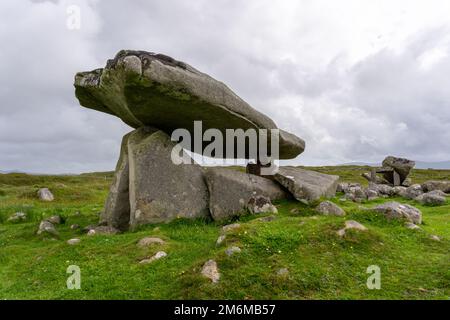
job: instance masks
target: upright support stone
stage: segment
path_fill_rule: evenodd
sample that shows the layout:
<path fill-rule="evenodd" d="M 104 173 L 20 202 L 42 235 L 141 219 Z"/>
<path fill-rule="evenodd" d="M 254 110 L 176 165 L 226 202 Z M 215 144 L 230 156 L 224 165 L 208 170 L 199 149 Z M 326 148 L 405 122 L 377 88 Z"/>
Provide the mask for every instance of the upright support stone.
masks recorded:
<path fill-rule="evenodd" d="M 376 182 L 377 178 L 376 173 L 376 169 L 374 168 L 371 169 L 370 177 L 370 181 L 372 182 Z"/>
<path fill-rule="evenodd" d="M 401 178 L 399 174 L 394 170 L 393 173 L 393 185 L 396 186 L 400 186 L 401 182 Z"/>

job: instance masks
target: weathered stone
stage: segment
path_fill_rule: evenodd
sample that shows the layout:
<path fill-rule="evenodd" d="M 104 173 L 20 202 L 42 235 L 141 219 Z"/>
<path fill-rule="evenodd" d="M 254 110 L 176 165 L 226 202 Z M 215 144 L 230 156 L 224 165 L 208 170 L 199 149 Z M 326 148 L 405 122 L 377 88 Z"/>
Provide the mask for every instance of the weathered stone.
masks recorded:
<path fill-rule="evenodd" d="M 362 173 L 361 176 L 370 182 L 373 182 L 377 184 L 385 184 L 389 182 L 385 179 L 377 175 L 373 176 L 369 173 Z"/>
<path fill-rule="evenodd" d="M 247 209 L 248 209 L 250 213 L 254 214 L 265 213 L 276 213 L 278 212 L 276 207 L 271 203 L 270 199 L 264 196 L 259 195 L 255 195 L 250 198 L 247 204 Z"/>
<path fill-rule="evenodd" d="M 394 169 L 396 173 L 398 173 L 400 179 L 399 180 L 397 185 L 401 184 L 406 179 L 410 172 L 415 166 L 415 162 L 407 159 L 394 157 L 392 156 L 388 156 L 383 160 L 382 165 L 384 167 L 388 167 Z M 384 178 L 394 185 L 394 177 L 392 173 L 385 173 Z"/>
<path fill-rule="evenodd" d="M 316 211 L 322 214 L 327 215 L 343 216 L 345 215 L 345 211 L 341 208 L 332 202 L 330 201 L 324 201 L 320 203 L 316 209 Z"/>
<path fill-rule="evenodd" d="M 124 135 L 122 140 L 119 160 L 118 161 L 116 167 L 113 181 L 110 187 L 108 197 L 106 201 L 104 210 L 101 217 L 100 221 L 106 221 L 108 225 L 123 231 L 129 229 L 130 215 L 129 181 L 129 171 L 128 148 L 128 139 L 131 133 Z"/>
<path fill-rule="evenodd" d="M 218 269 L 217 264 L 214 260 L 208 260 L 204 265 L 201 272 L 202 275 L 210 279 L 213 283 L 217 283 L 220 279 L 220 274 Z"/>
<path fill-rule="evenodd" d="M 88 236 L 99 235 L 112 235 L 116 234 L 120 232 L 119 230 L 113 227 L 109 226 L 95 226 L 97 227 L 90 228 L 87 234 Z"/>
<path fill-rule="evenodd" d="M 441 238 L 439 236 L 435 235 L 431 235 L 430 238 L 432 240 L 437 241 L 441 241 Z"/>
<path fill-rule="evenodd" d="M 450 181 L 446 180 L 441 180 L 443 181 L 428 181 L 422 184 L 422 187 L 425 192 L 433 191 L 435 190 L 439 190 L 444 192 L 448 194 L 450 194 Z"/>
<path fill-rule="evenodd" d="M 59 234 L 54 225 L 50 222 L 46 220 L 42 220 L 44 221 L 41 221 L 37 232 L 38 235 L 44 234 L 48 234 L 54 236 L 58 236 L 58 234 Z"/>
<path fill-rule="evenodd" d="M 401 185 L 405 187 L 408 187 L 412 185 L 413 183 L 412 184 L 412 179 L 409 177 L 407 178 L 403 181 Z"/>
<path fill-rule="evenodd" d="M 42 188 L 37 191 L 38 198 L 42 201 L 46 201 L 50 202 L 54 200 L 54 197 L 50 190 L 47 188 Z"/>
<path fill-rule="evenodd" d="M 205 176 L 209 192 L 209 210 L 214 220 L 219 220 L 226 219 L 246 210 L 249 206 L 249 201 L 256 196 L 264 196 L 272 200 L 276 200 L 288 198 L 289 194 L 277 183 L 264 177 L 245 173 L 227 168 L 214 167 L 216 168 L 207 168 Z"/>
<path fill-rule="evenodd" d="M 421 229 L 420 227 L 413 223 L 409 222 L 407 222 L 406 224 L 405 222 L 405 227 L 408 229 L 417 230 Z"/>
<path fill-rule="evenodd" d="M 222 227 L 222 232 L 227 233 L 225 232 L 233 231 L 240 228 L 241 226 L 241 225 L 237 223 L 233 223 L 233 224 L 226 225 Z"/>
<path fill-rule="evenodd" d="M 300 168 L 287 166 L 285 167 L 280 167 L 278 171 L 273 177 L 282 185 L 299 201 L 307 202 L 319 199 L 321 197 L 326 197 L 330 198 L 335 196 L 337 186 L 339 178 L 338 176 L 319 173 L 314 171 L 306 170 Z"/>
<path fill-rule="evenodd" d="M 78 73 L 75 77 L 75 93 L 82 106 L 117 116 L 132 127 L 153 126 L 161 129 L 170 135 L 175 129 L 182 128 L 189 130 L 192 137 L 194 133 L 194 120 L 202 120 L 202 131 L 212 128 L 219 130 L 225 134 L 225 129 L 236 128 L 245 130 L 250 129 L 277 129 L 276 125 L 271 119 L 254 109 L 234 93 L 224 84 L 184 63 L 163 55 L 142 51 L 121 50 L 113 60 L 109 60 L 105 68 L 92 71 Z M 280 160 L 294 158 L 304 151 L 305 141 L 280 129 L 279 147 Z"/>
<path fill-rule="evenodd" d="M 383 214 L 389 219 L 404 219 L 415 224 L 422 224 L 422 214 L 420 210 L 414 207 L 407 204 L 401 204 L 397 202 L 388 202 L 374 207 L 374 210 Z"/>
<path fill-rule="evenodd" d="M 79 243 L 80 243 L 81 240 L 78 238 L 75 238 L 67 240 L 67 244 L 71 245 L 75 245 Z"/>
<path fill-rule="evenodd" d="M 137 244 L 137 246 L 142 247 L 147 247 L 153 245 L 162 245 L 165 243 L 164 240 L 161 239 L 156 237 L 144 237 L 146 238 L 142 238 Z"/>
<path fill-rule="evenodd" d="M 141 260 L 139 263 L 142 264 L 146 264 L 151 263 L 162 258 L 163 258 L 167 256 L 167 253 L 163 251 L 158 251 L 156 254 L 149 258 Z"/>
<path fill-rule="evenodd" d="M 393 195 L 398 196 L 404 197 L 406 196 L 406 192 L 407 188 L 403 186 L 397 186 L 393 188 Z"/>
<path fill-rule="evenodd" d="M 134 227 L 141 224 L 166 222 L 176 218 L 196 218 L 209 216 L 208 201 L 209 196 L 204 177 L 203 169 L 197 164 L 174 164 L 171 159 L 171 153 L 175 143 L 171 141 L 169 136 L 163 132 L 147 128 L 140 128 L 131 134 L 128 139 L 128 143 L 130 178 L 130 225 Z"/>
<path fill-rule="evenodd" d="M 360 184 L 355 183 L 353 184 L 349 184 L 348 188 L 345 191 L 345 198 L 352 201 L 357 202 L 361 202 L 367 199 L 367 195 L 365 191 Z"/>
<path fill-rule="evenodd" d="M 416 197 L 414 200 L 424 205 L 442 205 L 446 203 L 446 200 L 445 193 L 439 190 L 435 190 L 427 193 L 422 194 Z"/>
<path fill-rule="evenodd" d="M 374 200 L 378 198 L 379 198 L 379 194 L 377 190 L 370 188 L 368 188 L 364 190 L 367 197 L 367 200 L 372 201 L 370 200 Z"/>
<path fill-rule="evenodd" d="M 234 246 L 227 248 L 225 252 L 227 256 L 231 256 L 236 253 L 240 253 L 241 251 L 242 250 L 238 247 Z"/>
<path fill-rule="evenodd" d="M 27 217 L 26 213 L 22 212 L 16 212 L 7 219 L 8 222 L 19 222 L 24 221 L 28 218 Z"/>
<path fill-rule="evenodd" d="M 345 235 L 347 230 L 350 229 L 352 229 L 360 231 L 367 231 L 368 229 L 363 225 L 356 221 L 352 220 L 349 220 L 345 221 L 345 227 L 337 231 L 337 234 L 342 237 L 343 236 Z"/>
<path fill-rule="evenodd" d="M 62 222 L 61 216 L 57 215 L 54 215 L 46 219 L 48 221 L 52 223 L 53 224 L 61 224 Z"/>
<path fill-rule="evenodd" d="M 278 277 L 279 276 L 287 276 L 289 274 L 289 270 L 286 268 L 281 268 L 279 269 L 278 269 L 276 273 Z"/>
<path fill-rule="evenodd" d="M 379 194 L 384 195 L 391 196 L 394 194 L 393 187 L 390 186 L 385 184 L 381 184 L 369 183 L 369 188 L 377 191 L 378 193 Z"/>
<path fill-rule="evenodd" d="M 226 239 L 226 235 L 220 235 L 217 240 L 216 242 L 216 246 L 220 246 L 225 240 Z"/>
<path fill-rule="evenodd" d="M 420 195 L 424 193 L 420 184 L 414 184 L 406 189 L 404 195 L 405 198 L 410 199 L 414 199 Z"/>

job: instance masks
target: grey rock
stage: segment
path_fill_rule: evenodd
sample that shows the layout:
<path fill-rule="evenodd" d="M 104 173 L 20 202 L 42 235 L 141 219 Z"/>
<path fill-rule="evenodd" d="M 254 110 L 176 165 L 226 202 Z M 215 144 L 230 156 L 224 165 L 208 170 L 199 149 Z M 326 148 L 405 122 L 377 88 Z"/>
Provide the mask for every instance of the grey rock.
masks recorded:
<path fill-rule="evenodd" d="M 439 190 L 448 194 L 450 194 L 450 181 L 446 180 L 438 181 L 431 181 L 431 180 L 422 184 L 422 187 L 425 192 L 433 191 L 435 190 Z"/>
<path fill-rule="evenodd" d="M 278 212 L 276 207 L 271 203 L 270 199 L 264 196 L 258 195 L 257 195 L 250 198 L 247 204 L 247 209 L 248 209 L 250 213 L 254 214 L 265 213 L 276 213 Z"/>
<path fill-rule="evenodd" d="M 388 156 L 383 160 L 382 165 L 384 167 L 388 167 L 393 169 L 399 174 L 400 178 L 400 185 L 407 178 L 410 172 L 414 167 L 415 166 L 415 162 L 414 161 L 403 158 L 399 158 L 391 156 Z M 393 180 L 392 174 L 387 173 L 383 175 L 385 179 L 391 183 L 395 182 Z"/>
<path fill-rule="evenodd" d="M 335 196 L 339 177 L 334 175 L 329 175 L 299 168 L 286 166 L 287 167 L 280 167 L 278 171 L 273 177 L 292 194 L 298 201 L 308 202 L 316 200 L 322 197 L 330 198 Z"/>
<path fill-rule="evenodd" d="M 407 178 L 403 181 L 402 186 L 407 187 L 411 186 L 413 183 L 412 184 L 412 179 L 409 177 Z"/>
<path fill-rule="evenodd" d="M 222 220 L 236 215 L 244 211 L 248 208 L 250 200 L 256 196 L 264 196 L 272 200 L 276 200 L 288 198 L 289 196 L 279 184 L 267 178 L 226 168 L 215 167 L 206 169 L 205 176 L 209 192 L 209 210 L 214 220 Z"/>
<path fill-rule="evenodd" d="M 214 128 L 224 132 L 227 128 L 254 129 L 276 129 L 277 127 L 271 119 L 254 109 L 239 97 L 224 84 L 197 70 L 187 64 L 164 55 L 141 51 L 121 50 L 114 59 L 108 61 L 106 67 L 88 72 L 80 72 L 75 77 L 75 94 L 82 106 L 117 116 L 132 127 L 152 126 L 160 128 L 170 135 L 174 129 L 184 128 L 190 131 L 193 137 L 193 121 L 202 120 L 203 130 Z M 294 158 L 304 151 L 305 145 L 304 141 L 292 134 L 280 130 L 280 159 L 287 159 Z"/>
<path fill-rule="evenodd" d="M 404 195 L 405 198 L 410 199 L 414 199 L 420 195 L 424 193 L 420 184 L 414 184 L 406 189 Z"/>
<path fill-rule="evenodd" d="M 357 202 L 361 202 L 367 199 L 367 195 L 365 191 L 360 184 L 350 184 L 346 190 L 345 193 L 345 198 L 352 201 Z"/>
<path fill-rule="evenodd" d="M 37 232 L 38 235 L 44 234 L 48 234 L 54 236 L 58 236 L 58 234 L 59 234 L 54 225 L 50 222 L 46 220 L 42 220 L 44 221 L 41 221 Z"/>
<path fill-rule="evenodd" d="M 372 177 L 370 173 L 362 173 L 361 176 L 370 182 L 373 182 L 377 184 L 385 184 L 390 183 L 385 179 L 377 175 L 375 175 L 375 181 L 372 181 Z"/>
<path fill-rule="evenodd" d="M 116 234 L 120 232 L 120 230 L 110 226 L 95 226 L 97 227 L 90 228 L 87 234 L 88 236 L 99 235 L 112 235 Z"/>
<path fill-rule="evenodd" d="M 204 177 L 203 169 L 197 164 L 183 164 L 177 165 L 172 162 L 171 157 L 172 148 L 175 144 L 168 135 L 161 131 L 155 131 L 150 128 L 140 128 L 131 134 L 128 139 L 128 143 L 130 178 L 130 226 L 134 227 L 138 225 L 152 223 L 167 222 L 176 218 L 196 218 L 209 216 L 208 201 L 209 196 Z"/>
<path fill-rule="evenodd" d="M 377 191 L 378 194 L 383 195 L 391 196 L 395 194 L 394 193 L 393 187 L 390 186 L 385 184 L 381 184 L 369 183 L 369 188 Z"/>
<path fill-rule="evenodd" d="M 442 205 L 446 203 L 445 193 L 439 190 L 435 190 L 427 193 L 422 194 L 416 197 L 414 200 L 424 205 Z"/>
<path fill-rule="evenodd" d="M 403 186 L 395 186 L 397 187 L 393 187 L 393 195 L 402 197 L 406 197 L 406 193 L 407 187 Z"/>
<path fill-rule="evenodd" d="M 142 264 L 148 264 L 165 257 L 167 256 L 167 253 L 163 251 L 158 251 L 156 254 L 149 258 L 141 260 L 139 263 Z"/>
<path fill-rule="evenodd" d="M 220 235 L 217 240 L 216 242 L 216 246 L 219 246 L 225 241 L 226 237 L 225 235 Z"/>
<path fill-rule="evenodd" d="M 71 245 L 75 245 L 81 242 L 82 241 L 78 238 L 75 238 L 67 240 L 67 244 Z"/>
<path fill-rule="evenodd" d="M 61 216 L 57 215 L 54 215 L 46 219 L 48 221 L 52 223 L 53 224 L 61 224 L 62 222 Z"/>
<path fill-rule="evenodd" d="M 342 237 L 343 236 L 345 235 L 347 230 L 352 229 L 360 231 L 366 231 L 368 230 L 365 226 L 358 222 L 353 220 L 349 220 L 345 221 L 345 227 L 337 231 L 337 234 Z"/>
<path fill-rule="evenodd" d="M 289 274 L 289 270 L 286 268 L 281 268 L 277 270 L 276 274 L 279 276 L 285 276 Z"/>
<path fill-rule="evenodd" d="M 120 154 L 115 171 L 113 181 L 110 187 L 104 210 L 100 218 L 100 222 L 105 222 L 109 225 L 120 230 L 124 231 L 129 228 L 130 218 L 130 208 L 129 185 L 129 171 L 128 148 L 128 139 L 131 134 L 130 132 L 124 136 L 122 140 Z"/>
<path fill-rule="evenodd" d="M 222 232 L 226 233 L 232 231 L 239 229 L 241 226 L 241 225 L 237 223 L 233 223 L 233 224 L 226 225 L 222 227 Z"/>
<path fill-rule="evenodd" d="M 144 237 L 146 238 L 142 238 L 137 244 L 137 246 L 142 247 L 146 247 L 154 245 L 162 245 L 165 243 L 164 240 L 161 239 L 156 237 Z"/>
<path fill-rule="evenodd" d="M 236 253 L 240 253 L 241 251 L 241 249 L 239 247 L 233 246 L 229 248 L 227 248 L 225 252 L 227 256 L 231 256 Z"/>
<path fill-rule="evenodd" d="M 220 275 L 217 264 L 214 260 L 208 260 L 203 266 L 201 273 L 204 276 L 210 279 L 213 283 L 217 283 L 220 279 Z"/>
<path fill-rule="evenodd" d="M 16 212 L 7 219 L 8 222 L 21 222 L 26 220 L 27 218 L 27 217 L 26 213 L 22 212 Z"/>
<path fill-rule="evenodd" d="M 323 201 L 317 206 L 316 211 L 322 214 L 327 215 L 343 216 L 345 215 L 345 211 L 337 205 L 330 201 Z"/>
<path fill-rule="evenodd" d="M 337 185 L 336 192 L 339 192 L 344 193 L 347 188 L 349 184 L 350 183 L 338 183 Z"/>
<path fill-rule="evenodd" d="M 441 241 L 441 238 L 439 236 L 435 235 L 431 235 L 430 238 L 431 239 L 435 241 Z"/>
<path fill-rule="evenodd" d="M 404 219 L 415 224 L 422 224 L 422 214 L 420 210 L 414 207 L 407 204 L 401 204 L 397 202 L 388 202 L 374 207 L 374 210 L 383 214 L 389 219 Z"/>
<path fill-rule="evenodd" d="M 45 201 L 50 202 L 54 200 L 54 196 L 48 188 L 40 188 L 37 193 L 38 197 L 41 201 Z"/>
<path fill-rule="evenodd" d="M 413 223 L 409 222 L 407 222 L 406 224 L 405 222 L 405 226 L 407 229 L 416 230 L 422 229 L 420 227 Z"/>
<path fill-rule="evenodd" d="M 374 200 L 378 198 L 379 198 L 379 192 L 376 190 L 371 188 L 367 188 L 366 190 L 365 188 L 365 193 L 367 197 L 367 200 Z"/>

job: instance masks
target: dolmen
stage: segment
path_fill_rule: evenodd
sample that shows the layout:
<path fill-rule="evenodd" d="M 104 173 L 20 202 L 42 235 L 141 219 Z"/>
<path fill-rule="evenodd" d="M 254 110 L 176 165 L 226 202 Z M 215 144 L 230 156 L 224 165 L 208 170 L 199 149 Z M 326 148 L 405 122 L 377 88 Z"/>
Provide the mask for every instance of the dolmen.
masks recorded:
<path fill-rule="evenodd" d="M 395 157 L 393 156 L 388 156 L 383 160 L 381 168 L 376 168 L 372 169 L 371 173 L 364 173 L 361 175 L 370 182 L 381 184 L 388 184 L 394 186 L 404 186 L 408 187 L 410 183 L 408 176 L 415 165 L 414 161 L 408 159 Z M 376 175 L 381 173 L 381 177 Z"/>
<path fill-rule="evenodd" d="M 122 50 L 102 68 L 75 74 L 75 94 L 82 106 L 119 117 L 124 122 L 135 129 L 123 137 L 120 154 L 114 177 L 101 219 L 110 226 L 122 230 L 132 229 L 141 224 L 165 222 L 178 218 L 212 218 L 216 220 L 227 219 L 247 209 L 249 204 L 262 199 L 278 200 L 292 197 L 300 201 L 308 202 L 323 197 L 335 196 L 338 177 L 293 167 L 278 167 L 272 164 L 279 160 L 295 158 L 305 150 L 305 142 L 295 135 L 278 128 L 270 118 L 254 109 L 224 84 L 182 62 L 165 55 L 142 51 Z M 215 158 L 240 159 L 252 160 L 245 172 L 223 167 L 202 167 L 193 160 L 194 153 Z"/>

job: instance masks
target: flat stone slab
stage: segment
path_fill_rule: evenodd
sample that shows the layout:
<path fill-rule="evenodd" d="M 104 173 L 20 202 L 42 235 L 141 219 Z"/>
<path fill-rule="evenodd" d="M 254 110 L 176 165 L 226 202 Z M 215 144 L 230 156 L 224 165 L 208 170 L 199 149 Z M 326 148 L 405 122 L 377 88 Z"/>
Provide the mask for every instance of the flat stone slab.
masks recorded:
<path fill-rule="evenodd" d="M 276 124 L 268 117 L 254 109 L 224 84 L 184 63 L 164 55 L 141 51 L 121 50 L 113 60 L 108 60 L 106 67 L 88 72 L 77 73 L 75 77 L 75 94 L 82 106 L 117 116 L 130 126 L 137 128 L 144 126 L 152 126 L 162 130 L 171 135 L 174 129 L 183 128 L 189 130 L 193 138 L 195 120 L 201 120 L 203 131 L 212 128 L 218 129 L 223 133 L 228 129 L 277 129 Z M 289 159 L 294 158 L 304 151 L 305 142 L 293 134 L 280 130 L 279 151 L 279 159 Z M 204 142 L 203 147 L 209 144 Z M 270 140 L 268 148 L 270 151 Z"/>
<path fill-rule="evenodd" d="M 318 172 L 303 169 L 295 167 L 285 166 L 287 167 L 280 167 L 278 171 L 273 177 L 283 186 L 298 200 L 307 202 L 319 199 L 321 197 L 331 198 L 336 195 L 336 190 L 339 178 L 339 176 L 323 174 Z"/>

